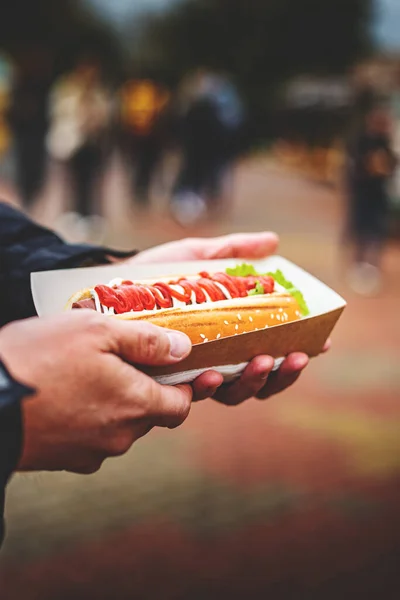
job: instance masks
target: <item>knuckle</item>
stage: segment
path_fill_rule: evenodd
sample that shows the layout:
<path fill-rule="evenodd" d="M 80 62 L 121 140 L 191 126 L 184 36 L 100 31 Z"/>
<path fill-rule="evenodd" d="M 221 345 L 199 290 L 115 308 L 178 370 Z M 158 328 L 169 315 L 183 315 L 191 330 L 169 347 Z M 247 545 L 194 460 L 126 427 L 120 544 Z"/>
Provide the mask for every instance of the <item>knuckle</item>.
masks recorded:
<path fill-rule="evenodd" d="M 106 450 L 108 456 L 120 456 L 124 454 L 129 450 L 132 445 L 133 441 L 132 434 L 128 433 L 120 433 L 109 440 L 107 445 Z"/>
<path fill-rule="evenodd" d="M 173 406 L 170 412 L 170 423 L 169 428 L 172 429 L 179 426 L 185 421 L 189 414 L 191 406 L 191 400 L 189 395 L 183 392 L 180 396 L 176 401 Z"/>
<path fill-rule="evenodd" d="M 158 356 L 162 350 L 162 339 L 160 334 L 161 332 L 156 328 L 150 327 L 143 331 L 138 335 L 137 343 L 138 353 L 142 360 L 146 361 Z"/>
<path fill-rule="evenodd" d="M 89 462 L 86 463 L 78 466 L 70 470 L 72 471 L 72 472 L 83 475 L 88 475 L 93 474 L 99 471 L 103 463 L 104 459 L 102 458 L 100 459 L 94 459 Z"/>
<path fill-rule="evenodd" d="M 221 401 L 227 406 L 232 407 L 236 407 L 243 403 L 244 402 L 244 398 L 240 396 L 234 395 L 228 395 L 222 400 Z"/>
<path fill-rule="evenodd" d="M 244 402 L 246 398 L 251 397 L 245 394 L 241 391 L 239 391 L 232 389 L 227 389 L 223 390 L 218 394 L 216 396 L 217 401 L 226 406 L 233 407 L 238 406 Z"/>
<path fill-rule="evenodd" d="M 134 380 L 126 385 L 124 390 L 122 390 L 122 399 L 125 406 L 126 413 L 125 414 L 128 419 L 137 419 L 144 418 L 150 415 L 152 410 L 152 401 L 153 397 L 152 386 L 152 380 L 146 376 L 140 373 Z"/>
<path fill-rule="evenodd" d="M 110 324 L 110 320 L 102 315 L 97 314 L 92 310 L 86 317 L 84 322 L 87 333 L 91 334 L 95 336 L 102 337 L 109 332 Z"/>

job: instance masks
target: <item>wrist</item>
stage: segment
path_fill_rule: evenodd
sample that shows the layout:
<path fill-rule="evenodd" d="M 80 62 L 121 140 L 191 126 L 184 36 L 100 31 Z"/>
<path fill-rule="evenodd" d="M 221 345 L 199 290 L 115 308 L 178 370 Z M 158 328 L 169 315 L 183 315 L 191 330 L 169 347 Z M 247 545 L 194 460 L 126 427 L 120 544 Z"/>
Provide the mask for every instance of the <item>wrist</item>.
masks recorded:
<path fill-rule="evenodd" d="M 2 463 L 0 471 L 0 480 L 6 482 L 12 473 L 17 467 L 21 454 L 23 442 L 21 400 L 34 393 L 33 389 L 17 381 L 0 358 L 0 454 L 2 458 Z M 0 539 L 1 537 L 1 525 L 0 527 Z"/>
<path fill-rule="evenodd" d="M 35 393 L 35 389 L 22 383 L 15 378 L 8 369 L 0 356 L 0 411 L 6 410 L 11 406 L 21 401 L 24 397 L 29 396 Z"/>

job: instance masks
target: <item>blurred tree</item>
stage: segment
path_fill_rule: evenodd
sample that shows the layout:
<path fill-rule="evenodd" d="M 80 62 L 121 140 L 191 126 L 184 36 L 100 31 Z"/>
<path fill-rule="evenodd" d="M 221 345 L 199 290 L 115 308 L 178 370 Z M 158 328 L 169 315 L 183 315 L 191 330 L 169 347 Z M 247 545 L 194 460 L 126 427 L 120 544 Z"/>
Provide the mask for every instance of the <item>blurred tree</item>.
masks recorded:
<path fill-rule="evenodd" d="M 262 116 L 266 119 L 266 109 L 274 104 L 274 96 L 281 84 L 293 76 L 302 73 L 327 75 L 342 73 L 370 48 L 369 22 L 372 10 L 372 0 L 234 0 L 188 0 L 173 8 L 168 14 L 150 20 L 142 40 L 141 60 L 151 62 L 154 71 L 156 65 L 160 74 L 174 82 L 190 69 L 201 66 L 227 71 L 233 75 L 247 101 L 252 113 L 259 123 Z"/>
<path fill-rule="evenodd" d="M 274 78 L 278 80 L 298 72 L 338 72 L 345 68 L 368 49 L 370 41 L 369 21 L 372 8 L 372 0 L 295 0 L 223 0 L 189 0 L 178 5 L 166 16 L 160 16 L 150 21 L 148 35 L 144 38 L 146 45 L 158 47 L 165 61 L 172 59 L 176 69 L 185 69 L 204 64 L 211 67 L 228 69 L 247 79 Z"/>
<path fill-rule="evenodd" d="M 111 72 L 115 71 L 120 63 L 120 52 L 118 42 L 105 24 L 98 20 L 92 13 L 85 9 L 83 3 L 76 0 L 65 0 L 58 2 L 51 0 L 12 0 L 12 2 L 0 2 L 0 32 L 1 48 L 5 50 L 18 62 L 20 57 L 29 53 L 31 48 L 40 48 L 53 62 L 54 74 L 71 67 L 78 56 L 88 54 L 98 57 L 105 67 Z"/>

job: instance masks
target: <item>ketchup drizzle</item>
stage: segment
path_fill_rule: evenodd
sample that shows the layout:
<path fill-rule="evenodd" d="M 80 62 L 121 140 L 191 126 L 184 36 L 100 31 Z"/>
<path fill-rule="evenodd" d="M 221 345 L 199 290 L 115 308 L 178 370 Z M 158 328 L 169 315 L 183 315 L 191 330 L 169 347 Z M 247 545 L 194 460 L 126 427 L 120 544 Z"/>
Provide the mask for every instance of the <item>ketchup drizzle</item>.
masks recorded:
<path fill-rule="evenodd" d="M 253 276 L 241 277 L 231 276 L 224 273 L 216 273 L 211 275 L 206 272 L 201 272 L 198 280 L 189 280 L 182 278 L 169 284 L 158 282 L 152 285 L 140 284 L 135 284 L 131 281 L 127 280 L 122 281 L 120 285 L 111 287 L 104 285 L 98 285 L 94 289 L 98 295 L 100 304 L 109 308 L 113 308 L 117 314 L 133 311 L 152 310 L 159 308 L 173 308 L 173 298 L 188 305 L 192 303 L 191 298 L 194 291 L 197 305 L 207 302 L 207 295 L 214 302 L 228 299 L 218 284 L 224 286 L 232 298 L 246 297 L 251 289 L 254 289 L 258 282 L 262 285 L 266 294 L 274 291 L 274 279 L 267 276 Z M 171 285 L 180 285 L 184 292 L 174 289 Z"/>

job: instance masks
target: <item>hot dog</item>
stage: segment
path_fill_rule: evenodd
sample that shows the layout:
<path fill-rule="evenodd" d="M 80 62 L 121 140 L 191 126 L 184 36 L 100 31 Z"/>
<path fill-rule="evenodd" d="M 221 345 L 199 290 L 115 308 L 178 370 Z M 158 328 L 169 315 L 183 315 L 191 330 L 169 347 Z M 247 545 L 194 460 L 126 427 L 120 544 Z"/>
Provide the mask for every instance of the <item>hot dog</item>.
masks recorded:
<path fill-rule="evenodd" d="M 202 272 L 196 275 L 136 281 L 117 279 L 113 280 L 106 285 L 98 285 L 93 288 L 80 291 L 68 300 L 67 309 L 89 308 L 122 319 L 132 319 L 149 321 L 157 325 L 182 331 L 196 344 L 275 326 L 300 319 L 304 313 L 302 303 L 277 282 L 273 274 L 258 275 L 252 268 L 244 269 L 242 265 L 240 274 L 218 272 L 214 273 Z"/>

